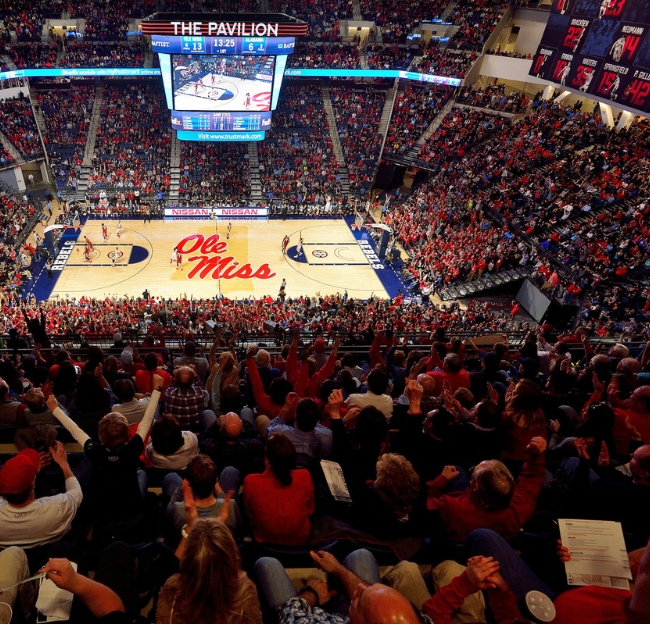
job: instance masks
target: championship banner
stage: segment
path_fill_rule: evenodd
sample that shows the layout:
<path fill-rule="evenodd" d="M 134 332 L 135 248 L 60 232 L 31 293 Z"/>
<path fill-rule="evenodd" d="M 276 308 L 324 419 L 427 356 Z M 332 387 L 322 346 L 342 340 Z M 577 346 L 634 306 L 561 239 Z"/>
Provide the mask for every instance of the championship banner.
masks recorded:
<path fill-rule="evenodd" d="M 650 4 L 645 0 L 553 0 L 551 14 L 530 70 L 530 74 L 557 84 L 562 87 L 579 91 L 610 102 L 616 106 L 650 112 Z"/>

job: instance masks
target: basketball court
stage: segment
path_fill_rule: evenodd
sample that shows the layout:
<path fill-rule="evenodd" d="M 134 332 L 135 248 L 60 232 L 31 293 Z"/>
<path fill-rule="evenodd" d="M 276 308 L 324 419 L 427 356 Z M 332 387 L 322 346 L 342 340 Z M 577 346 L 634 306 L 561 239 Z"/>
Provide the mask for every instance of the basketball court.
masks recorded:
<path fill-rule="evenodd" d="M 188 111 L 242 111 L 246 110 L 257 111 L 268 111 L 270 106 L 271 83 L 265 84 L 258 80 L 247 80 L 230 76 L 224 77 L 217 74 L 207 74 L 202 78 L 203 86 L 196 82 L 188 82 L 175 91 L 175 105 L 177 110 Z M 250 101 L 246 108 L 247 98 L 245 94 L 249 94 Z"/>
<path fill-rule="evenodd" d="M 140 296 L 146 288 L 152 296 L 209 298 L 220 294 L 232 298 L 277 296 L 282 280 L 287 279 L 286 296 L 343 294 L 346 289 L 350 297 L 365 299 L 374 294 L 383 298 L 389 295 L 372 266 L 377 260 L 369 260 L 344 219 L 233 221 L 230 236 L 227 240 L 227 221 L 184 220 L 180 221 L 156 221 L 144 224 L 139 220 L 123 220 L 119 240 L 116 235 L 116 221 L 104 221 L 108 228 L 108 240 L 103 240 L 100 219 L 86 221 L 76 241 L 65 242 L 64 264 L 54 274 L 55 282 L 50 297 L 73 297 Z M 182 254 L 182 268 L 178 270 L 171 254 L 176 246 Z M 94 245 L 88 262 L 84 259 L 84 236 Z M 286 255 L 281 252 L 284 235 L 291 237 Z M 302 236 L 303 242 L 299 252 L 299 241 Z"/>

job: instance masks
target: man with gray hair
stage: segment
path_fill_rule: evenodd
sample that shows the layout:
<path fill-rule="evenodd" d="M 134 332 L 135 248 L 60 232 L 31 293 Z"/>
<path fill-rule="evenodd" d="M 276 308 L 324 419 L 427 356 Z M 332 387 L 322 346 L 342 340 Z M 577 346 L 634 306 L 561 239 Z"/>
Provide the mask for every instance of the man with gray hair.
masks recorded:
<path fill-rule="evenodd" d="M 273 380 L 281 376 L 280 370 L 271 366 L 271 357 L 268 351 L 264 349 L 259 349 L 255 356 L 255 361 L 265 391 L 268 395 L 270 385 Z M 246 374 L 246 379 L 248 383 L 251 396 L 252 396 L 252 389 L 249 378 L 248 371 Z"/>
<path fill-rule="evenodd" d="M 184 355 L 175 358 L 173 362 L 174 368 L 182 366 L 193 366 L 202 382 L 206 380 L 209 368 L 209 364 L 206 358 L 202 355 L 196 356 L 197 346 L 193 341 L 187 341 L 184 347 Z"/>

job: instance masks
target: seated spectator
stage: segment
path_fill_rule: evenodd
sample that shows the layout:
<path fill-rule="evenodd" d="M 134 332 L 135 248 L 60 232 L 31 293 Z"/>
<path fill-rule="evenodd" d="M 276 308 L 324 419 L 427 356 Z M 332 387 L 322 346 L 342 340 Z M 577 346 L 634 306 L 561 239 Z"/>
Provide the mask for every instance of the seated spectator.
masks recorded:
<path fill-rule="evenodd" d="M 154 353 L 147 353 L 143 358 L 145 369 L 136 371 L 135 375 L 136 391 L 145 394 L 151 394 L 153 387 L 153 379 L 154 375 L 159 375 L 163 380 L 163 392 L 165 392 L 172 382 L 172 377 L 167 371 L 160 369 L 157 355 Z"/>
<path fill-rule="evenodd" d="M 184 366 L 175 370 L 173 383 L 169 386 L 164 396 L 165 410 L 172 415 L 180 422 L 182 427 L 195 431 L 200 428 L 200 420 L 203 414 L 213 420 L 217 418 L 212 410 L 206 410 L 208 402 L 208 395 L 193 368 Z"/>
<path fill-rule="evenodd" d="M 255 423 L 246 418 L 242 418 L 234 412 L 228 412 L 221 418 L 217 419 L 200 439 L 201 451 L 223 465 L 235 467 L 243 478 L 253 472 L 259 472 L 263 466 L 262 460 L 264 453 L 264 446 L 259 432 Z"/>
<path fill-rule="evenodd" d="M 175 368 L 185 366 L 194 367 L 197 375 L 204 383 L 208 373 L 209 367 L 207 359 L 202 356 L 196 356 L 197 347 L 195 343 L 191 341 L 187 341 L 183 349 L 184 355 L 175 358 L 173 364 Z"/>
<path fill-rule="evenodd" d="M 0 501 L 0 547 L 20 546 L 28 550 L 57 542 L 69 532 L 73 520 L 83 498 L 81 487 L 69 466 L 65 450 L 62 443 L 58 442 L 50 450 L 51 458 L 62 470 L 65 481 L 65 492 L 51 496 L 36 499 L 34 492 L 35 479 L 41 467 L 40 455 L 34 449 L 25 449 L 7 461 L 0 470 L 0 493 L 3 497 Z"/>
<path fill-rule="evenodd" d="M 362 407 L 371 406 L 375 407 L 384 414 L 387 420 L 390 418 L 393 412 L 393 401 L 390 395 L 386 394 L 389 382 L 387 375 L 382 371 L 375 369 L 370 372 L 367 378 L 368 391 L 364 394 L 351 394 L 346 401 L 347 406 L 354 405 L 358 405 Z"/>
<path fill-rule="evenodd" d="M 240 476 L 236 470 L 230 467 L 224 468 L 219 476 L 215 463 L 207 456 L 198 454 L 189 460 L 186 471 L 186 479 L 193 497 L 195 510 L 199 517 L 212 518 L 220 517 L 224 508 L 228 510 L 227 515 L 223 520 L 233 532 L 240 524 L 241 520 L 239 509 L 235 501 L 229 501 L 225 498 L 228 492 L 238 493 Z M 163 478 L 162 491 L 170 497 L 170 501 L 167 507 L 167 516 L 177 532 L 182 530 L 186 524 L 191 524 L 184 502 L 184 496 L 181 477 L 176 473 L 172 473 Z"/>
<path fill-rule="evenodd" d="M 262 614 L 255 586 L 241 568 L 239 550 L 235 541 L 223 522 L 216 518 L 200 518 L 192 507 L 186 530 L 187 537 L 180 555 L 180 573 L 169 578 L 161 590 L 156 612 L 156 622 L 160 624 L 180 624 L 193 620 L 204 622 L 222 622 L 226 624 L 262 624 Z"/>
<path fill-rule="evenodd" d="M 151 400 L 149 397 L 137 397 L 133 383 L 130 379 L 118 379 L 113 386 L 113 392 L 116 399 L 122 402 L 113 404 L 112 410 L 125 416 L 130 426 L 139 423 L 142 419 Z"/>
<path fill-rule="evenodd" d="M 321 459 L 327 459 L 332 453 L 332 434 L 331 430 L 319 424 L 320 411 L 316 402 L 312 399 L 305 398 L 299 400 L 295 409 L 295 422 L 293 426 L 288 426 L 282 415 L 273 420 L 268 429 L 269 437 L 275 433 L 281 433 L 291 441 L 297 452 L 299 466 L 313 469 Z M 293 403 L 298 398 L 293 395 Z"/>
<path fill-rule="evenodd" d="M 506 539 L 512 539 L 532 516 L 545 475 L 544 461 L 545 439 L 537 437 L 532 440 L 528 447 L 529 456 L 516 482 L 509 471 L 501 462 L 494 460 L 481 462 L 474 471 L 469 487 L 456 491 L 445 491 L 450 481 L 460 474 L 454 466 L 447 466 L 438 478 L 428 483 L 429 491 L 427 501 L 427 509 L 433 511 L 444 535 L 452 541 L 462 543 L 473 530 L 479 528 L 488 528 L 497 532 Z"/>
<path fill-rule="evenodd" d="M 95 441 L 89 436 L 59 408 L 54 396 L 49 396 L 47 404 L 53 414 L 83 448 L 86 458 L 84 467 L 80 468 L 82 485 L 89 493 L 96 529 L 100 526 L 107 529 L 110 533 L 117 531 L 127 534 L 133 529 L 141 517 L 147 485 L 146 475 L 139 467 L 139 459 L 144 449 L 144 441 L 148 435 L 161 393 L 162 379 L 158 377 L 154 380 L 156 385 L 150 401 L 134 436 L 129 441 L 129 425 L 123 414 L 111 413 L 101 419 L 98 426 L 99 442 Z"/>
<path fill-rule="evenodd" d="M 199 452 L 197 436 L 192 432 L 182 429 L 179 422 L 170 414 L 163 414 L 159 420 L 155 421 L 152 427 L 150 440 L 145 450 L 145 456 L 153 467 L 168 470 L 184 470 L 189 460 Z"/>
<path fill-rule="evenodd" d="M 293 546 L 305 544 L 309 537 L 311 527 L 310 516 L 315 512 L 314 497 L 314 487 L 309 472 L 304 469 L 297 469 L 297 459 L 296 448 L 286 436 L 280 433 L 275 433 L 270 436 L 266 446 L 265 457 L 265 472 L 261 474 L 252 474 L 247 476 L 244 482 L 244 502 L 246 511 L 253 528 L 253 535 L 257 542 Z"/>

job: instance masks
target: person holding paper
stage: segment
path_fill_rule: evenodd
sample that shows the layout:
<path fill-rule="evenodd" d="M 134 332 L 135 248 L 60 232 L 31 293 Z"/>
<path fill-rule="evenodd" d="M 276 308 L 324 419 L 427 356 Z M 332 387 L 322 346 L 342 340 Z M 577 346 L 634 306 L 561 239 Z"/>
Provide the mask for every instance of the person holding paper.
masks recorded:
<path fill-rule="evenodd" d="M 480 529 L 473 532 L 465 542 L 461 556 L 461 561 L 479 555 L 492 558 L 499 563 L 499 574 L 505 583 L 497 583 L 503 591 L 513 593 L 523 613 L 526 595 L 529 591 L 540 591 L 553 601 L 556 612 L 553 624 L 636 624 L 646 624 L 650 619 L 650 548 L 646 548 L 630 553 L 630 564 L 635 582 L 629 590 L 595 586 L 591 585 L 577 588 L 559 594 L 550 589 L 523 561 L 510 545 L 492 530 Z M 566 561 L 570 559 L 570 553 L 560 545 L 558 552 L 561 560 Z"/>

